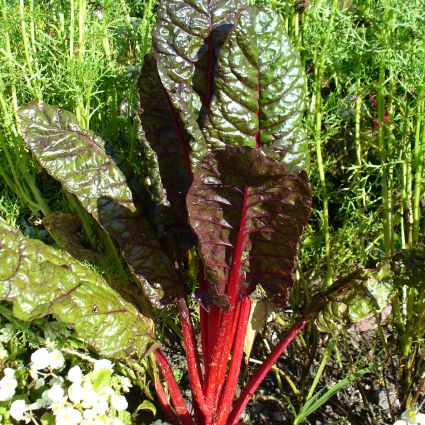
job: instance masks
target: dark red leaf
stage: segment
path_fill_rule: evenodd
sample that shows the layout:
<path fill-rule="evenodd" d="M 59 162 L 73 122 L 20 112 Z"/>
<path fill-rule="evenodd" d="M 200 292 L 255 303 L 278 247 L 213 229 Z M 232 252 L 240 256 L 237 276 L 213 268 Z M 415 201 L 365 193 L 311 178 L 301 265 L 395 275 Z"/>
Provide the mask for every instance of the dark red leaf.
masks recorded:
<path fill-rule="evenodd" d="M 187 201 L 190 222 L 193 229 L 198 236 L 201 256 L 203 260 L 210 293 L 214 302 L 224 308 L 228 308 L 226 301 L 233 305 L 238 296 L 253 291 L 257 284 L 261 284 L 275 304 L 283 306 L 286 302 L 289 288 L 293 285 L 297 251 L 299 240 L 310 213 L 311 205 L 311 189 L 305 172 L 301 171 L 296 174 L 289 172 L 285 166 L 268 157 L 258 150 L 245 147 L 229 147 L 212 152 L 200 163 L 195 172 L 193 183 L 189 191 Z"/>

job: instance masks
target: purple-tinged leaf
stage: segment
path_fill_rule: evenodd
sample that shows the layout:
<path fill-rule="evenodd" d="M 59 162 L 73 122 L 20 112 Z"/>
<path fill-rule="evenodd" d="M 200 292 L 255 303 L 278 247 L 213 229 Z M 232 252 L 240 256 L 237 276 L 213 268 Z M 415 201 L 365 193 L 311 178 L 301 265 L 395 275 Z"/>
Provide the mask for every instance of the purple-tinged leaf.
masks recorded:
<path fill-rule="evenodd" d="M 194 236 L 187 221 L 186 196 L 192 180 L 192 174 L 190 137 L 177 113 L 174 109 L 159 77 L 155 58 L 151 53 L 145 56 L 143 69 L 138 84 L 141 110 L 140 119 L 144 132 L 144 136 L 155 156 L 158 168 L 151 171 L 162 183 L 165 198 L 160 207 L 160 217 L 155 217 L 160 233 L 161 240 L 165 240 L 165 245 L 180 245 L 184 251 L 194 244 Z"/>
<path fill-rule="evenodd" d="M 230 1 L 222 0 L 163 0 L 158 8 L 157 21 L 153 31 L 153 47 L 159 61 L 169 79 L 163 82 L 172 99 L 174 94 L 179 94 L 181 103 L 185 103 L 196 118 L 199 114 L 203 105 L 208 107 L 213 89 L 214 68 L 217 55 L 231 28 L 237 18 L 238 13 L 247 2 L 240 0 Z M 179 110 L 179 105 L 175 102 L 175 107 Z"/>
<path fill-rule="evenodd" d="M 21 107 L 19 111 L 21 122 L 21 129 L 25 142 L 30 148 L 33 154 L 48 173 L 61 182 L 64 188 L 78 198 L 82 206 L 98 220 L 97 201 L 99 197 L 109 197 L 132 211 L 135 211 L 131 192 L 127 185 L 126 180 L 122 172 L 105 152 L 105 145 L 103 140 L 91 131 L 81 128 L 73 114 L 60 108 L 35 101 Z"/>
<path fill-rule="evenodd" d="M 263 149 L 268 155 L 290 167 L 299 166 L 305 161 L 306 151 L 302 121 L 304 106 L 305 77 L 300 60 L 290 44 L 282 18 L 270 10 L 254 8 L 244 9 L 220 51 L 216 69 L 216 82 L 214 96 L 211 102 L 204 130 L 206 140 L 214 148 L 220 148 L 226 145 L 237 145 Z"/>
<path fill-rule="evenodd" d="M 13 312 L 16 317 L 23 320 L 31 320 L 50 314 L 60 321 L 73 327 L 79 337 L 103 356 L 115 358 L 142 357 L 154 342 L 154 327 L 151 320 L 141 315 L 133 305 L 127 302 L 105 282 L 100 275 L 77 261 L 67 253 L 54 249 L 37 240 L 32 240 L 23 236 L 20 231 L 9 226 L 0 218 L 0 299 L 13 302 Z"/>
<path fill-rule="evenodd" d="M 213 300 L 218 305 L 223 308 L 233 305 L 238 296 L 252 292 L 257 284 L 261 284 L 273 302 L 281 306 L 286 303 L 288 292 L 294 281 L 293 273 L 299 240 L 310 213 L 311 205 L 311 189 L 305 172 L 301 171 L 296 174 L 290 173 L 285 166 L 266 156 L 259 150 L 246 147 L 228 147 L 223 150 L 212 151 L 199 165 L 195 171 L 193 183 L 189 191 L 187 200 L 190 222 L 199 239 L 200 253 L 204 264 L 205 274 Z"/>
<path fill-rule="evenodd" d="M 79 232 L 82 226 L 81 220 L 76 215 L 69 213 L 55 212 L 43 218 L 42 223 L 49 233 L 53 238 L 60 249 L 64 250 L 70 254 L 79 261 L 87 260 L 97 265 L 101 265 L 103 261 L 103 253 L 84 247 L 79 237 Z"/>
<path fill-rule="evenodd" d="M 181 294 L 181 285 L 170 260 L 163 251 L 149 222 L 136 211 L 131 192 L 127 186 L 125 176 L 105 152 L 103 140 L 92 132 L 81 128 L 73 115 L 68 112 L 47 104 L 33 102 L 20 108 L 21 128 L 25 141 L 37 159 L 50 175 L 61 182 L 65 189 L 75 195 L 83 206 L 116 240 L 120 247 L 122 253 L 149 300 L 157 306 L 174 299 Z M 99 202 L 102 206 L 102 217 L 100 217 Z M 149 258 L 148 262 L 141 268 L 145 258 Z M 108 199 L 108 208 L 104 204 L 104 199 Z M 115 216 L 119 224 L 115 224 Z"/>
<path fill-rule="evenodd" d="M 157 307 L 173 302 L 182 295 L 182 289 L 174 268 L 169 258 L 162 249 L 153 229 L 140 214 L 131 211 L 110 198 L 103 197 L 98 199 L 99 222 L 117 242 L 130 269 L 137 278 L 146 297 Z"/>

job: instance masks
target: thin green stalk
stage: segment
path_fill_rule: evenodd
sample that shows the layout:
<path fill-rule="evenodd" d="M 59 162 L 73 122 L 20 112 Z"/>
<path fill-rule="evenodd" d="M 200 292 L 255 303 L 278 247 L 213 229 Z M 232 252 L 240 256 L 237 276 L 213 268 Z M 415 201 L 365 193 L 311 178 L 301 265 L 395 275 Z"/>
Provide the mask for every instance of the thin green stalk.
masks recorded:
<path fill-rule="evenodd" d="M 335 342 L 332 340 L 327 346 L 323 355 L 318 369 L 316 373 L 312 384 L 307 395 L 306 400 L 307 401 L 312 397 L 317 386 L 323 374 L 323 372 L 328 362 L 332 352 L 334 350 Z"/>
<path fill-rule="evenodd" d="M 388 175 L 387 152 L 384 135 L 385 109 L 384 87 L 385 85 L 385 63 L 382 57 L 379 66 L 379 77 L 377 97 L 378 105 L 378 146 L 381 163 L 381 190 L 383 214 L 384 251 L 386 256 L 388 257 L 392 254 L 391 215 L 388 184 Z"/>
<path fill-rule="evenodd" d="M 361 113 L 362 105 L 363 101 L 361 93 L 361 83 L 360 78 L 357 78 L 356 85 L 356 92 L 355 115 L 355 139 L 356 161 L 356 166 L 355 174 L 354 185 L 357 191 L 356 197 L 358 208 L 364 210 L 366 207 L 366 191 L 364 187 L 361 183 L 361 175 L 363 162 L 362 157 L 361 130 Z"/>
<path fill-rule="evenodd" d="M 86 8 L 86 4 L 85 0 L 79 0 L 78 7 L 78 38 L 79 42 L 78 49 L 78 57 L 81 64 L 84 60 L 85 46 L 85 24 Z"/>
<path fill-rule="evenodd" d="M 25 11 L 24 0 L 20 0 L 19 2 L 20 18 L 22 38 L 24 47 L 25 58 L 28 71 L 30 77 L 31 85 L 29 88 L 31 91 L 33 96 L 42 101 L 42 94 L 40 88 L 38 87 L 37 80 L 33 67 L 33 62 L 32 55 L 30 49 L 27 31 L 26 32 Z"/>
<path fill-rule="evenodd" d="M 37 53 L 37 49 L 36 42 L 35 33 L 34 14 L 34 0 L 30 0 L 29 3 L 29 8 L 31 12 L 30 17 L 30 29 L 31 45 L 32 51 L 35 55 Z"/>
<path fill-rule="evenodd" d="M 415 167 L 414 182 L 413 207 L 413 244 L 417 243 L 419 239 L 420 229 L 420 220 L 421 216 L 420 212 L 421 208 L 420 202 L 422 193 L 423 177 L 423 166 L 425 151 L 425 126 L 423 126 L 423 118 L 422 116 L 425 110 L 425 100 L 422 95 L 423 90 L 421 90 L 418 97 L 417 116 L 414 146 L 414 163 Z M 422 135 L 420 134 L 422 129 Z"/>
<path fill-rule="evenodd" d="M 75 15 L 75 0 L 70 0 L 70 13 L 69 34 L 69 59 L 72 60 L 74 56 L 74 35 Z"/>
<path fill-rule="evenodd" d="M 333 278 L 333 273 L 331 257 L 330 230 L 329 225 L 329 212 L 328 197 L 322 151 L 322 112 L 321 108 L 322 104 L 321 85 L 325 62 L 325 56 L 329 43 L 331 34 L 333 33 L 333 28 L 336 12 L 337 14 L 338 0 L 333 0 L 331 13 L 325 39 L 321 50 L 319 59 L 316 61 L 315 76 L 315 132 L 314 136 L 316 153 L 323 206 L 323 221 L 325 248 L 326 270 L 325 286 L 329 286 L 332 282 Z"/>
<path fill-rule="evenodd" d="M 9 29 L 9 25 L 4 25 L 3 32 L 5 39 L 6 52 L 8 60 L 9 71 L 9 75 L 11 80 L 11 94 L 12 102 L 15 118 L 15 122 L 18 123 L 18 115 L 17 117 L 18 105 L 17 94 L 15 80 L 14 75 L 15 77 L 14 67 L 12 61 L 9 59 L 12 58 L 12 53 L 10 39 Z M 2 2 L 2 14 L 3 22 L 6 23 L 7 21 L 7 14 L 5 2 Z M 14 135 L 17 136 L 18 130 L 15 125 L 11 121 L 10 127 Z M 4 87 L 3 83 L 0 78 L 0 86 L 1 88 L 0 93 L 3 98 L 4 92 Z M 7 106 L 2 109 L 7 110 Z"/>

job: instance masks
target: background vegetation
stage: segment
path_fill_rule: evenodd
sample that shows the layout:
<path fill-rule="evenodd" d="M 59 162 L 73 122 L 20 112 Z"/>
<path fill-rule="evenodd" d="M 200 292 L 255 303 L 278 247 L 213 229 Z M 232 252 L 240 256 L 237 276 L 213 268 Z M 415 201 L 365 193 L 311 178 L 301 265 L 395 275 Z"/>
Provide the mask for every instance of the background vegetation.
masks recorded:
<path fill-rule="evenodd" d="M 346 374 L 360 371 L 371 360 L 360 350 L 354 351 L 341 323 L 354 322 L 360 318 L 371 293 L 375 296 L 374 306 L 378 312 L 390 304 L 391 312 L 385 327 L 378 322 L 377 350 L 373 352 L 374 377 L 385 388 L 389 378 L 395 387 L 402 407 L 415 405 L 421 399 L 425 362 L 424 344 L 425 324 L 423 247 L 425 224 L 423 216 L 425 136 L 425 6 L 424 0 L 257 0 L 257 4 L 267 5 L 283 14 L 290 37 L 299 50 L 308 78 L 308 110 L 305 115 L 310 157 L 309 174 L 313 186 L 314 210 L 301 247 L 298 280 L 290 307 L 296 312 L 314 290 L 359 270 L 359 265 L 371 271 L 369 292 L 353 297 L 351 309 L 332 303 L 327 314 L 307 329 L 300 345 L 305 344 L 305 357 L 317 359 L 309 363 L 317 379 L 309 383 L 307 375 L 295 387 L 296 375 L 280 369 L 276 371 L 277 385 L 290 394 L 296 417 L 305 401 L 311 398 L 329 359 L 348 359 L 343 368 Z M 39 220 L 53 211 L 72 211 L 84 217 L 87 245 L 104 246 L 111 258 L 112 268 L 103 270 L 107 278 L 122 268 L 116 248 L 69 196 L 35 164 L 20 139 L 17 106 L 36 98 L 74 112 L 82 124 L 106 138 L 117 158 L 126 159 L 143 176 L 143 151 L 139 134 L 135 85 L 144 56 L 150 46 L 150 30 L 155 18 L 155 0 L 71 0 L 67 1 L 1 0 L 0 36 L 0 214 L 10 223 L 19 226 L 24 233 L 53 243 Z M 391 258 L 399 276 L 383 282 L 386 260 Z M 4 357 L 1 364 L 7 365 L 23 356 L 25 349 Z M 8 307 L 1 304 L 2 324 L 12 322 Z M 20 339 L 21 346 L 31 348 L 44 339 Z M 283 325 L 292 318 L 289 311 L 276 314 Z M 381 419 L 369 408 L 371 422 L 379 423 Z M 367 399 L 358 378 L 359 387 L 367 408 Z M 173 325 L 164 313 L 164 324 Z M 394 419 L 398 412 L 396 407 L 390 412 Z"/>

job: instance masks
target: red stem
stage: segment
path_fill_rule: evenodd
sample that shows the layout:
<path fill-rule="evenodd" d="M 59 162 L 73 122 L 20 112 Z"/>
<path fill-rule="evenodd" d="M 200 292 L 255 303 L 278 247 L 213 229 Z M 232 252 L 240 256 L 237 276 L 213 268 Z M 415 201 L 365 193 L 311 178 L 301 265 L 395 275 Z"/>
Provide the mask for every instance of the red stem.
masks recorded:
<path fill-rule="evenodd" d="M 210 310 L 206 316 L 207 320 L 208 336 L 208 357 L 207 361 L 208 367 L 208 375 L 206 372 L 206 377 L 205 388 L 207 388 L 209 380 L 210 372 L 210 365 L 212 364 L 213 358 L 214 348 L 217 343 L 218 333 L 220 328 L 220 324 L 222 319 L 222 312 L 221 308 L 217 307 L 215 304 L 210 305 Z"/>
<path fill-rule="evenodd" d="M 154 368 L 154 377 L 155 389 L 161 406 L 165 414 L 167 419 L 170 423 L 174 425 L 178 425 L 179 422 L 171 408 L 169 402 L 162 385 L 155 365 Z"/>
<path fill-rule="evenodd" d="M 250 380 L 237 401 L 235 403 L 232 411 L 225 425 L 237 425 L 238 420 L 252 396 L 267 374 L 288 346 L 298 334 L 312 318 L 314 314 L 322 309 L 324 305 L 338 293 L 343 291 L 355 281 L 361 281 L 367 279 L 362 269 L 359 269 L 349 275 L 336 281 L 323 292 L 317 293 L 306 308 L 304 312 L 269 355 Z"/>
<path fill-rule="evenodd" d="M 277 345 L 252 377 L 236 402 L 227 422 L 227 425 L 236 425 L 246 406 L 261 383 L 274 364 L 276 363 L 280 356 L 298 334 L 311 319 L 314 314 L 321 306 L 318 302 L 317 305 L 307 310 L 296 322 L 286 334 L 284 338 Z"/>
<path fill-rule="evenodd" d="M 196 342 L 190 316 L 190 313 L 183 297 L 177 303 L 179 314 L 180 322 L 183 334 L 183 344 L 185 351 L 191 389 L 194 397 L 202 413 L 206 416 L 209 414 L 206 403 L 203 391 L 202 376 Z"/>
<path fill-rule="evenodd" d="M 204 385 L 208 378 L 209 366 L 209 358 L 210 354 L 209 349 L 208 315 L 208 313 L 202 305 L 200 305 L 200 325 L 201 341 L 202 353 L 204 368 Z M 206 292 L 208 289 L 208 285 L 203 275 L 204 271 L 203 264 L 200 260 L 199 265 L 198 279 L 200 283 L 200 290 Z"/>
<path fill-rule="evenodd" d="M 216 421 L 216 425 L 225 425 L 227 419 L 235 396 L 242 359 L 243 356 L 244 344 L 251 307 L 251 302 L 249 297 L 247 297 L 241 301 L 241 308 L 237 323 L 238 324 L 233 346 L 233 351 L 228 376 L 225 388 L 221 396 L 220 407 Z"/>
<path fill-rule="evenodd" d="M 215 410 L 216 405 L 224 379 L 228 359 L 233 342 L 234 334 L 236 327 L 235 317 L 237 317 L 236 307 L 240 305 L 238 298 L 238 293 L 241 270 L 242 257 L 244 246 L 248 193 L 248 189 L 246 185 L 243 191 L 243 195 L 240 222 L 237 237 L 233 254 L 233 262 L 226 290 L 230 305 L 230 312 L 222 312 L 222 318 L 218 335 L 214 348 L 210 370 L 210 376 L 208 382 L 206 394 L 207 403 L 211 410 Z"/>
<path fill-rule="evenodd" d="M 211 410 L 217 413 L 218 403 L 226 377 L 226 373 L 230 352 L 233 345 L 237 326 L 237 318 L 239 317 L 241 304 L 240 301 L 232 311 L 233 312 L 224 313 L 223 318 L 223 322 L 220 328 L 219 338 L 217 344 L 222 349 L 218 351 L 218 357 L 212 361 L 216 367 L 211 377 L 211 381 L 210 393 L 207 393 L 207 403 Z"/>
<path fill-rule="evenodd" d="M 182 425 L 195 425 L 192 418 L 189 413 L 186 406 L 177 383 L 175 380 L 173 373 L 168 361 L 163 353 L 159 348 L 154 351 L 155 358 L 159 365 L 163 376 L 167 384 L 171 399 L 177 416 L 179 420 Z"/>

